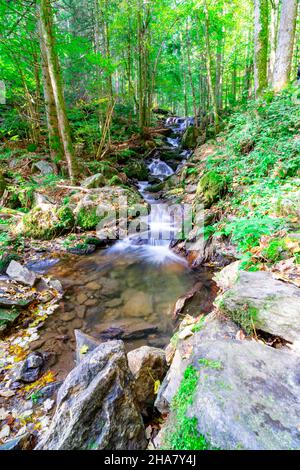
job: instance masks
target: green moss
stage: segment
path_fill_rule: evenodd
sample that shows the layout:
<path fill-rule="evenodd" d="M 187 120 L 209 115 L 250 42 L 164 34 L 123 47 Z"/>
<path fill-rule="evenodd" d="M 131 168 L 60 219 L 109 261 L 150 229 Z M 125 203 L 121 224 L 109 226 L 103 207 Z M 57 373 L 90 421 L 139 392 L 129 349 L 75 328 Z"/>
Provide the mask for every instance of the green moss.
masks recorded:
<path fill-rule="evenodd" d="M 51 207 L 47 210 L 42 211 L 39 207 L 35 208 L 23 217 L 24 235 L 37 239 L 43 239 L 48 240 L 65 232 L 73 228 L 75 221 L 75 219 L 71 209 L 67 206 L 60 207 L 62 208 Z"/>
<path fill-rule="evenodd" d="M 222 299 L 218 304 L 219 309 L 229 316 L 232 320 L 234 322 L 243 328 L 248 335 L 253 334 L 254 332 L 255 324 L 258 319 L 258 313 L 259 313 L 257 308 L 247 303 L 242 307 L 232 310 L 227 308 L 225 303 Z M 226 294 L 226 292 L 223 297 L 229 297 L 230 293 Z"/>
<path fill-rule="evenodd" d="M 163 449 L 174 450 L 208 450 L 210 447 L 204 436 L 199 433 L 198 428 L 198 421 L 196 417 L 190 418 L 186 416 L 188 408 L 193 402 L 193 400 L 199 377 L 199 373 L 194 366 L 189 366 L 186 370 L 179 389 L 171 404 L 171 411 L 173 416 L 166 431 L 163 444 Z"/>
<path fill-rule="evenodd" d="M 226 178 L 222 175 L 214 171 L 210 171 L 203 176 L 200 181 L 198 186 L 197 193 L 202 195 L 205 207 L 207 208 L 211 207 L 212 204 L 216 202 L 224 196 L 228 190 Z"/>
<path fill-rule="evenodd" d="M 77 217 L 77 225 L 83 229 L 86 230 L 90 230 L 95 229 L 102 219 L 104 217 L 102 216 L 97 215 L 97 207 L 93 206 L 85 206 L 87 207 L 82 207 L 79 211 Z"/>
<path fill-rule="evenodd" d="M 144 162 L 142 161 L 137 160 L 129 163 L 124 169 L 124 171 L 128 178 L 131 178 L 136 179 L 141 181 L 146 180 L 147 180 L 149 172 Z"/>
<path fill-rule="evenodd" d="M 272 240 L 271 240 L 267 247 L 263 250 L 262 255 L 266 260 L 272 263 L 275 263 L 283 259 L 288 256 L 288 247 L 287 249 L 286 243 L 284 239 L 280 239 L 276 238 Z"/>
<path fill-rule="evenodd" d="M 200 366 L 202 366 L 205 368 L 209 368 L 218 370 L 222 369 L 222 365 L 220 361 L 213 361 L 205 358 L 201 358 L 198 362 Z"/>

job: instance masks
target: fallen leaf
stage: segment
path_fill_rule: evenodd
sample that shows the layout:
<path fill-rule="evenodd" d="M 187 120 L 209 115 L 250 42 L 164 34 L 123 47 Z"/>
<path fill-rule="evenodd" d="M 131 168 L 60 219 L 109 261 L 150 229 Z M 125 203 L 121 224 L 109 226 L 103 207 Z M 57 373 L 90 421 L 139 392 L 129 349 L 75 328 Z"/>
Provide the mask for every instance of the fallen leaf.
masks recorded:
<path fill-rule="evenodd" d="M 160 387 L 161 385 L 161 383 L 158 379 L 156 382 L 155 380 L 154 387 L 154 394 L 157 395 Z"/>
<path fill-rule="evenodd" d="M 89 347 L 87 345 L 83 345 L 80 350 L 80 354 L 83 355 L 87 354 L 89 350 Z"/>

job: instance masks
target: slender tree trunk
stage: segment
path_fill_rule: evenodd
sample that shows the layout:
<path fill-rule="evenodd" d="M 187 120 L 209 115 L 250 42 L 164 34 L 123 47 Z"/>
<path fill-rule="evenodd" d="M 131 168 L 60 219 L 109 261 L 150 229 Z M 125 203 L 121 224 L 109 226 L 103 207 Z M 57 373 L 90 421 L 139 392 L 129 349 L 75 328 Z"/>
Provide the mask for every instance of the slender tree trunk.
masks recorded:
<path fill-rule="evenodd" d="M 39 23 L 40 38 L 41 60 L 42 75 L 46 114 L 48 132 L 49 140 L 49 146 L 51 158 L 56 163 L 61 160 L 63 154 L 63 150 L 59 130 L 59 125 L 57 116 L 55 100 L 52 87 L 51 80 L 48 68 L 44 41 L 42 40 L 41 27 Z"/>
<path fill-rule="evenodd" d="M 278 32 L 279 16 L 279 0 L 271 0 L 270 30 L 269 34 L 270 52 L 269 62 L 268 79 L 269 85 L 272 85 L 273 81 L 274 67 L 275 66 L 276 52 Z"/>
<path fill-rule="evenodd" d="M 279 30 L 278 41 L 276 52 L 276 56 L 273 83 L 273 87 L 275 91 L 279 91 L 287 85 L 290 77 L 293 53 L 293 50 L 295 35 L 297 14 L 298 0 L 282 0 L 282 7 Z"/>
<path fill-rule="evenodd" d="M 190 81 L 190 85 L 192 93 L 193 106 L 193 110 L 195 121 L 195 127 L 197 130 L 198 126 L 198 110 L 197 103 L 196 90 L 195 86 L 192 72 L 191 55 L 191 42 L 189 32 L 189 24 L 187 20 L 186 27 L 186 43 L 187 59 L 188 73 Z"/>
<path fill-rule="evenodd" d="M 268 44 L 269 40 L 268 29 L 269 22 L 268 15 L 268 0 L 254 0 L 254 44 L 255 48 L 254 59 L 254 77 L 255 93 L 256 97 L 260 96 L 267 87 L 268 85 Z"/>
<path fill-rule="evenodd" d="M 71 180 L 75 180 L 77 171 L 74 151 L 72 142 L 70 129 L 63 92 L 63 88 L 57 54 L 55 48 L 55 42 L 53 30 L 53 15 L 50 0 L 40 0 L 40 20 L 42 37 L 41 39 L 44 43 L 48 69 L 51 82 L 56 109 L 60 135 L 68 168 L 68 172 Z"/>
<path fill-rule="evenodd" d="M 209 91 L 211 101 L 213 109 L 215 128 L 216 135 L 219 131 L 219 119 L 217 101 L 215 91 L 215 87 L 213 86 L 212 69 L 212 59 L 211 55 L 210 36 L 209 37 L 210 31 L 210 25 L 209 12 L 206 0 L 204 0 L 205 14 L 205 33 L 206 51 L 207 71 L 207 75 Z"/>

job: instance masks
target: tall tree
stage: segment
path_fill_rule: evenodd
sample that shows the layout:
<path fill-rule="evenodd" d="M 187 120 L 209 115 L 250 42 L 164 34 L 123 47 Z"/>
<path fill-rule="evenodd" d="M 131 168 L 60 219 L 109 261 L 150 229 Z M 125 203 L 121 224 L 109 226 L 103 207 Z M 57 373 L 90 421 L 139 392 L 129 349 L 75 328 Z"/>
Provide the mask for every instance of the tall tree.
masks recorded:
<path fill-rule="evenodd" d="M 268 0 L 254 0 L 254 44 L 255 48 L 254 57 L 254 77 L 255 93 L 257 97 L 267 88 L 268 84 L 268 48 L 269 38 L 268 27 L 269 23 Z"/>
<path fill-rule="evenodd" d="M 77 171 L 74 151 L 68 117 L 67 117 L 65 100 L 63 92 L 63 87 L 61 78 L 59 62 L 55 46 L 55 42 L 53 26 L 53 13 L 50 0 L 40 0 L 39 6 L 41 39 L 42 43 L 42 56 L 44 53 L 45 61 L 44 65 L 45 69 L 44 74 L 49 73 L 52 90 L 56 108 L 57 119 L 59 127 L 59 132 L 68 168 L 68 172 L 71 180 L 75 180 Z"/>
<path fill-rule="evenodd" d="M 279 30 L 278 41 L 277 46 L 273 82 L 274 91 L 279 91 L 288 83 L 290 76 L 292 62 L 296 25 L 298 4 L 298 0 L 282 0 L 282 7 Z"/>

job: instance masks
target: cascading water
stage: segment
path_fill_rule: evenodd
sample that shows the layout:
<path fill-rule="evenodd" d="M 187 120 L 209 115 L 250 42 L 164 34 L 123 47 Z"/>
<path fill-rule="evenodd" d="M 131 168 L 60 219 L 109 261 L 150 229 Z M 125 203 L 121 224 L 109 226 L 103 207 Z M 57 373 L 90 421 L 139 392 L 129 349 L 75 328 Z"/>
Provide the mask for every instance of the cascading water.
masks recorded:
<path fill-rule="evenodd" d="M 176 238 L 176 234 L 181 231 L 182 221 L 180 212 L 175 215 L 169 211 L 169 206 L 154 198 L 152 194 L 149 190 L 151 187 L 150 183 L 143 181 L 139 183 L 139 190 L 144 199 L 150 206 L 149 214 L 142 219 L 143 226 L 149 227 L 145 231 L 130 236 L 123 240 L 118 241 L 110 250 L 112 252 L 126 255 L 130 254 L 146 262 L 156 264 L 176 263 L 187 264 L 185 259 L 175 254 L 170 247 L 171 242 Z M 187 127 L 191 124 L 191 119 L 175 118 L 170 118 L 165 122 L 172 130 L 175 136 L 174 138 L 168 137 L 165 142 L 170 145 L 170 149 L 179 151 L 182 134 Z M 159 158 L 159 152 L 157 151 L 154 159 L 150 161 L 148 168 L 151 176 L 163 181 L 174 174 L 174 170 L 165 162 Z M 180 153 L 183 161 L 187 159 L 190 154 L 187 150 Z"/>
<path fill-rule="evenodd" d="M 53 368 L 59 380 L 65 378 L 66 374 L 73 366 L 75 345 L 74 336 L 74 329 L 78 329 L 104 342 L 110 339 L 123 339 L 128 351 L 146 344 L 155 347 L 166 347 L 174 331 L 173 312 L 176 301 L 187 293 L 197 283 L 203 285 L 198 295 L 184 312 L 194 316 L 211 310 L 212 297 L 211 292 L 211 274 L 204 271 L 193 271 L 188 268 L 185 259 L 175 254 L 170 248 L 171 241 L 177 237 L 177 231 L 181 224 L 181 214 L 171 214 L 167 203 L 158 199 L 158 194 L 151 191 L 151 185 L 159 183 L 172 175 L 174 172 L 168 162 L 163 161 L 165 155 L 158 152 L 148 164 L 153 183 L 146 181 L 139 182 L 138 188 L 151 210 L 142 219 L 143 225 L 140 232 L 117 242 L 113 247 L 98 251 L 88 257 L 72 257 L 62 260 L 48 271 L 51 275 L 60 280 L 67 293 L 59 311 L 47 320 L 41 339 L 45 344 L 45 351 L 54 352 L 59 360 Z M 169 123 L 175 138 L 181 137 L 182 130 L 190 123 L 185 119 L 173 118 Z M 180 149 L 180 140 L 177 148 L 170 146 L 167 152 L 177 152 L 175 167 L 179 154 L 183 162 L 190 154 Z"/>

